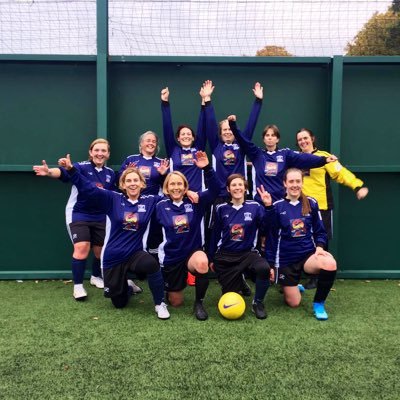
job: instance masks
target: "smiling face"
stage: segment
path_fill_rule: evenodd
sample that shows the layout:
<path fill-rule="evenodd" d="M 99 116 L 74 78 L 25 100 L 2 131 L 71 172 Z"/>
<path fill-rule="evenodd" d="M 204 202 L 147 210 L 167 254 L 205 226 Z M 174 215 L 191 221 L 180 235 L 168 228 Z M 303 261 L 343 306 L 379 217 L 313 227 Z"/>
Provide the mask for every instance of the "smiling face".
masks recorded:
<path fill-rule="evenodd" d="M 306 130 L 303 130 L 297 133 L 297 135 L 296 140 L 297 138 L 297 144 L 300 150 L 305 153 L 311 153 L 314 149 L 314 137 L 311 136 L 310 132 Z"/>
<path fill-rule="evenodd" d="M 224 120 L 220 122 L 220 137 L 223 143 L 229 144 L 233 143 L 234 139 L 234 136 L 230 128 L 228 120 Z"/>
<path fill-rule="evenodd" d="M 103 167 L 105 163 L 106 163 L 110 156 L 109 145 L 105 143 L 100 142 L 93 145 L 89 151 L 90 160 L 99 168 Z"/>
<path fill-rule="evenodd" d="M 268 151 L 275 151 L 279 142 L 279 138 L 278 137 L 272 128 L 268 128 L 263 137 L 263 141 Z"/>
<path fill-rule="evenodd" d="M 233 203 L 243 203 L 245 199 L 247 188 L 247 184 L 244 178 L 239 176 L 237 178 L 236 175 L 231 177 L 234 179 L 232 179 L 228 178 L 228 184 L 227 189 L 230 194 L 232 198 Z"/>
<path fill-rule="evenodd" d="M 140 142 L 139 149 L 143 156 L 152 157 L 156 154 L 158 143 L 157 137 L 152 133 L 146 133 L 142 138 Z"/>
<path fill-rule="evenodd" d="M 188 185 L 187 181 L 181 173 L 177 172 L 173 172 L 169 174 L 165 180 L 163 187 L 163 193 L 169 196 L 173 202 L 179 202 L 182 200 L 188 189 Z"/>
<path fill-rule="evenodd" d="M 191 147 L 193 142 L 194 142 L 194 136 L 192 130 L 188 127 L 182 127 L 179 131 L 178 135 L 177 136 L 177 140 L 180 144 L 183 147 L 187 148 Z"/>
<path fill-rule="evenodd" d="M 299 170 L 293 169 L 295 170 L 289 170 L 286 175 L 286 177 L 284 181 L 284 185 L 286 189 L 287 194 L 287 198 L 291 200 L 296 200 L 300 198 L 302 187 L 303 181 L 303 177 L 301 171 Z"/>
<path fill-rule="evenodd" d="M 139 198 L 141 190 L 146 186 L 143 176 L 141 176 L 139 172 L 132 169 L 127 169 L 121 177 L 120 182 L 120 186 L 121 190 L 125 192 L 127 196 L 130 200 L 136 200 Z"/>

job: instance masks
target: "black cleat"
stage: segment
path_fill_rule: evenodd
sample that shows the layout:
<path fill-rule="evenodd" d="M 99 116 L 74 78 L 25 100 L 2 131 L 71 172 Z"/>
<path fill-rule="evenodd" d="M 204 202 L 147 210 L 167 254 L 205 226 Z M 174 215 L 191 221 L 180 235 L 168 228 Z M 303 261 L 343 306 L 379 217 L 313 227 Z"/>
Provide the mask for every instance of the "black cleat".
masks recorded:
<path fill-rule="evenodd" d="M 267 318 L 267 314 L 265 310 L 264 304 L 260 302 L 253 302 L 252 307 L 252 311 L 254 312 L 257 319 L 265 319 Z"/>
<path fill-rule="evenodd" d="M 318 281 L 318 277 L 316 276 L 311 276 L 308 282 L 303 285 L 306 290 L 315 289 L 317 286 Z"/>
<path fill-rule="evenodd" d="M 195 315 L 198 320 L 203 321 L 208 319 L 208 315 L 201 301 L 196 301 L 194 305 L 194 311 Z"/>

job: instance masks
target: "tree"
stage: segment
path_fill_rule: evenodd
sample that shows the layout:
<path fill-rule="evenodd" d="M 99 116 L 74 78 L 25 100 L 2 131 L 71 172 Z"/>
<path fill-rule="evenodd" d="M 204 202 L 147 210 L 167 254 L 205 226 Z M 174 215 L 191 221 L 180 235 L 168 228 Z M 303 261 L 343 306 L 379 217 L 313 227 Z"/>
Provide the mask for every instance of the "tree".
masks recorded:
<path fill-rule="evenodd" d="M 352 42 L 347 44 L 346 49 L 346 55 L 356 56 L 357 55 L 363 56 L 376 55 L 400 55 L 400 0 L 394 0 L 386 13 L 375 13 L 356 36 Z"/>
<path fill-rule="evenodd" d="M 280 46 L 266 46 L 260 50 L 256 51 L 256 56 L 292 56 L 284 47 Z"/>

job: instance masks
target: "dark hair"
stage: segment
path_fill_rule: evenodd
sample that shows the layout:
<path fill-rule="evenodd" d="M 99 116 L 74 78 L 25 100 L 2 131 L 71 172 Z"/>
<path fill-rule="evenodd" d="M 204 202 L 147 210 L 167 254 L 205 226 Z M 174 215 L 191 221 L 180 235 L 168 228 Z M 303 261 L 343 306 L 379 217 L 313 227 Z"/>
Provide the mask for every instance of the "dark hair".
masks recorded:
<path fill-rule="evenodd" d="M 227 179 L 226 185 L 229 189 L 229 187 L 231 183 L 234 179 L 239 179 L 243 180 L 246 191 L 248 188 L 248 183 L 244 176 L 240 174 L 236 173 L 235 174 L 231 174 Z"/>
<path fill-rule="evenodd" d="M 176 134 L 175 133 L 176 138 L 178 138 L 181 130 L 184 128 L 186 128 L 190 130 L 192 134 L 194 140 L 196 136 L 196 135 L 192 128 L 188 125 L 184 124 L 180 125 L 179 125 L 177 129 Z"/>
<path fill-rule="evenodd" d="M 302 215 L 305 216 L 310 214 L 311 210 L 311 208 L 309 200 L 305 194 L 301 191 L 300 196 L 300 200 L 302 204 Z M 290 168 L 286 170 L 284 174 L 283 180 L 285 183 L 287 179 L 287 175 L 291 172 L 299 172 L 301 175 L 303 180 L 303 173 L 300 169 L 296 168 Z"/>
<path fill-rule="evenodd" d="M 307 132 L 310 136 L 312 140 L 314 150 L 316 147 L 316 138 L 314 134 L 310 129 L 306 128 L 301 128 L 296 134 L 296 144 L 298 148 L 300 148 L 297 141 L 297 135 L 302 132 Z"/>
<path fill-rule="evenodd" d="M 280 131 L 278 127 L 276 125 L 270 124 L 271 125 L 266 125 L 262 133 L 263 140 L 268 130 L 271 129 L 276 137 L 279 139 L 280 139 Z"/>

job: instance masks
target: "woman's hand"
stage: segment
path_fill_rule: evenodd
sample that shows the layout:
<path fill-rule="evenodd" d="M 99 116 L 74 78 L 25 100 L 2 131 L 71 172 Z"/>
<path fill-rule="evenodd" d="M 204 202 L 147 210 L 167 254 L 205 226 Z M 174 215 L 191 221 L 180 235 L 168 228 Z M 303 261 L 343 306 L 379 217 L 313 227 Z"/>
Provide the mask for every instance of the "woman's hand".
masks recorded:
<path fill-rule="evenodd" d="M 362 200 L 363 199 L 368 195 L 369 191 L 370 190 L 366 187 L 362 187 L 357 191 L 356 195 L 358 200 Z"/>
<path fill-rule="evenodd" d="M 37 176 L 49 176 L 49 168 L 45 160 L 42 160 L 42 165 L 37 165 L 33 166 L 33 170 L 34 170 Z"/>
<path fill-rule="evenodd" d="M 72 169 L 72 163 L 70 158 L 70 154 L 67 154 L 66 157 L 62 158 L 61 157 L 58 161 L 58 165 L 65 168 L 67 170 L 68 170 Z"/>
<path fill-rule="evenodd" d="M 186 195 L 193 204 L 198 204 L 199 202 L 199 196 L 197 192 L 194 192 L 190 190 L 188 190 L 186 194 Z"/>
<path fill-rule="evenodd" d="M 202 168 L 206 167 L 209 163 L 208 157 L 206 153 L 204 151 L 200 151 L 200 150 L 196 152 L 194 161 L 197 167 L 202 169 Z"/>
<path fill-rule="evenodd" d="M 169 160 L 167 159 L 162 159 L 159 167 L 156 168 L 159 174 L 161 175 L 165 175 L 167 172 L 169 168 Z"/>
<path fill-rule="evenodd" d="M 256 82 L 253 89 L 252 89 L 255 96 L 256 97 L 259 99 L 263 99 L 263 88 L 259 82 Z"/>
<path fill-rule="evenodd" d="M 161 100 L 167 102 L 169 101 L 169 91 L 168 87 L 166 87 L 161 90 Z"/>
<path fill-rule="evenodd" d="M 260 196 L 260 197 L 263 202 L 263 204 L 267 207 L 272 205 L 272 198 L 269 192 L 267 192 L 264 188 L 262 184 L 260 187 L 257 187 L 257 191 Z"/>

